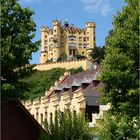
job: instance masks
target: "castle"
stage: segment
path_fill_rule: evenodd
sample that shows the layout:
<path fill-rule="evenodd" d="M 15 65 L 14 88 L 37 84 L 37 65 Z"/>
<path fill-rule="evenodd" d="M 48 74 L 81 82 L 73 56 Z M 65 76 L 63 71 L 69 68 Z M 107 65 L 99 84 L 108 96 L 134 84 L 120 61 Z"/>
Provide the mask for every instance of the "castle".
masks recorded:
<path fill-rule="evenodd" d="M 92 126 L 95 126 L 98 121 L 102 118 L 104 113 L 110 108 L 110 105 L 104 105 L 97 102 L 101 95 L 97 90 L 104 85 L 100 82 L 97 78 L 100 73 L 100 66 L 97 62 L 97 60 L 90 60 L 90 54 L 95 46 L 95 23 L 91 22 L 86 22 L 86 28 L 84 29 L 75 28 L 73 25 L 69 25 L 67 21 L 62 27 L 61 21 L 55 20 L 53 22 L 53 26 L 52 30 L 47 27 L 41 27 L 42 37 L 40 62 L 41 63 L 33 68 L 40 71 L 45 70 L 49 70 L 55 68 L 63 68 L 67 69 L 83 67 L 84 72 L 72 75 L 67 72 L 56 81 L 54 86 L 51 87 L 49 91 L 46 91 L 45 95 L 40 98 L 37 98 L 33 100 L 22 101 L 24 105 L 40 124 L 46 119 L 49 121 L 50 119 L 54 119 L 56 111 L 59 110 L 63 112 L 65 108 L 73 109 L 77 113 L 82 113 L 88 116 L 89 121 Z M 67 54 L 67 61 L 60 61 L 62 62 L 57 61 L 62 54 Z M 76 60 L 70 59 L 77 55 L 82 55 L 87 58 Z M 50 60 L 54 62 L 46 62 Z"/>
<path fill-rule="evenodd" d="M 75 113 L 82 113 L 86 116 L 87 115 L 89 122 L 90 126 L 95 126 L 98 121 L 103 118 L 104 112 L 105 112 L 111 107 L 108 105 L 101 104 L 97 102 L 101 95 L 98 91 L 99 88 L 103 86 L 103 84 L 96 78 L 99 76 L 100 72 L 100 67 L 97 66 L 96 68 L 88 70 L 85 71 L 74 75 L 70 75 L 70 74 L 71 73 L 65 72 L 63 76 L 60 77 L 58 81 L 56 81 L 54 86 L 51 87 L 49 91 L 46 91 L 45 95 L 40 98 L 37 98 L 33 100 L 28 100 L 24 102 L 24 100 L 22 103 L 41 125 L 46 118 L 49 122 L 51 118 L 53 120 L 54 120 L 56 111 L 60 110 L 62 113 L 66 107 L 75 111 Z"/>
<path fill-rule="evenodd" d="M 82 29 L 74 27 L 74 25 L 71 25 L 67 22 L 65 22 L 63 26 L 61 23 L 62 22 L 58 20 L 54 20 L 52 29 L 43 26 L 41 29 L 41 50 L 40 63 L 47 63 L 45 62 L 50 60 L 54 61 L 57 61 L 60 56 L 64 54 L 68 57 L 66 58 L 69 59 L 74 56 L 79 55 L 86 56 L 84 57 L 90 58 L 90 54 L 95 46 L 95 32 L 96 24 L 93 22 L 87 22 L 86 24 L 86 28 Z"/>

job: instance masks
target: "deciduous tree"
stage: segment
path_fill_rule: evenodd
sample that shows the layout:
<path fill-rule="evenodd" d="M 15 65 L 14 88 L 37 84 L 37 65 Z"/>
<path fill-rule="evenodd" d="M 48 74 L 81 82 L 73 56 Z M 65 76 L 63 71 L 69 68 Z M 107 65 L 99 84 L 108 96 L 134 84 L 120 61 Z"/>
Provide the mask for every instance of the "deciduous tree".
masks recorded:
<path fill-rule="evenodd" d="M 29 64 L 29 59 L 30 61 L 32 52 L 36 52 L 37 50 L 37 46 L 39 45 L 39 41 L 33 42 L 32 40 L 35 36 L 36 27 L 35 23 L 32 18 L 34 12 L 32 11 L 28 8 L 22 8 L 18 2 L 17 0 L 2 0 L 1 3 L 1 11 L 0 15 L 1 19 L 1 60 L 2 64 L 1 65 L 1 75 L 5 81 L 2 81 L 2 99 L 12 98 L 19 97 L 20 90 L 20 84 L 18 80 L 22 75 L 26 75 L 25 72 L 28 72 L 27 68 L 23 67 L 22 72 L 20 71 L 15 71 L 14 69 L 26 65 L 24 64 Z"/>
<path fill-rule="evenodd" d="M 114 27 L 112 31 L 108 37 L 107 36 L 105 47 L 105 59 L 102 64 L 101 75 L 101 80 L 104 84 L 102 102 L 109 103 L 111 103 L 111 111 L 110 115 L 114 115 L 121 121 L 116 123 L 121 123 L 122 120 L 124 121 L 127 120 L 124 124 L 126 124 L 129 120 L 132 125 L 128 128 L 131 130 L 137 128 L 138 124 L 135 123 L 138 122 L 139 114 L 139 75 L 138 77 L 139 71 L 139 17 L 139 1 L 137 0 L 125 0 L 126 4 L 123 8 L 122 11 L 117 13 L 117 15 L 114 19 L 113 23 Z M 124 133 L 122 138 L 126 139 L 137 138 L 137 133 L 133 134 L 133 137 L 130 137 Z M 126 116 L 127 119 L 121 119 L 124 117 L 122 116 Z M 132 133 L 136 131 L 131 131 Z M 107 130 L 110 131 L 110 129 Z"/>

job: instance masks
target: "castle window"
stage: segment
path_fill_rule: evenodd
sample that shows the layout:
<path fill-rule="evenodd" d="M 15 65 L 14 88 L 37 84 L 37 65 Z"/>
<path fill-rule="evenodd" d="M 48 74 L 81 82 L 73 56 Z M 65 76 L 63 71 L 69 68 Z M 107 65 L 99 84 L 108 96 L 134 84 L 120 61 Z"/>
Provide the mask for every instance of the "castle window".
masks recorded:
<path fill-rule="evenodd" d="M 72 43 L 67 44 L 70 46 L 68 47 L 76 47 L 76 44 L 72 42 Z"/>
<path fill-rule="evenodd" d="M 44 43 L 47 44 L 48 40 L 44 40 Z"/>
<path fill-rule="evenodd" d="M 47 111 L 45 111 L 45 119 L 47 119 Z"/>
<path fill-rule="evenodd" d="M 36 120 L 38 120 L 38 112 L 36 112 Z"/>
<path fill-rule="evenodd" d="M 60 45 L 62 47 L 64 47 L 64 43 L 62 41 Z"/>
<path fill-rule="evenodd" d="M 84 54 L 84 52 L 81 53 Z"/>
<path fill-rule="evenodd" d="M 45 54 L 44 57 L 46 56 Z"/>
<path fill-rule="evenodd" d="M 54 30 L 54 33 L 56 33 L 56 30 Z"/>
<path fill-rule="evenodd" d="M 43 114 L 40 114 L 41 119 L 42 120 L 40 121 L 42 125 L 43 121 Z"/>
<path fill-rule="evenodd" d="M 76 39 L 76 37 L 74 36 L 69 36 L 69 41 L 75 41 Z"/>
<path fill-rule="evenodd" d="M 50 115 L 50 120 L 52 121 L 53 114 L 51 112 Z"/>
<path fill-rule="evenodd" d="M 87 46 L 87 44 L 83 44 L 83 47 L 86 48 Z"/>
<path fill-rule="evenodd" d="M 79 37 L 79 41 L 82 41 L 82 37 Z"/>
<path fill-rule="evenodd" d="M 85 38 L 84 36 L 83 41 L 86 41 L 86 37 Z"/>
<path fill-rule="evenodd" d="M 47 38 L 47 35 L 45 35 L 45 38 Z"/>
<path fill-rule="evenodd" d="M 79 47 L 80 48 L 82 48 L 82 44 L 80 42 Z"/>
<path fill-rule="evenodd" d="M 63 40 L 63 36 L 61 36 L 60 39 Z"/>
<path fill-rule="evenodd" d="M 89 41 L 89 37 L 87 37 L 87 41 Z"/>
<path fill-rule="evenodd" d="M 50 54 L 53 55 L 53 53 Z"/>

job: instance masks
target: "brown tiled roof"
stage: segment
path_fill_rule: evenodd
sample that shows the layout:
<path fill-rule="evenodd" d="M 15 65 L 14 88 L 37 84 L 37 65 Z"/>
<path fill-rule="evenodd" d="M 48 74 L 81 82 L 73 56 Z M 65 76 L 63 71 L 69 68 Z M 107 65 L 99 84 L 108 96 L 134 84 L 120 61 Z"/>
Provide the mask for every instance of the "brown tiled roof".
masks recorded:
<path fill-rule="evenodd" d="M 97 80 L 95 78 L 93 81 L 93 77 L 97 74 L 98 71 L 99 73 L 99 68 L 95 69 L 88 70 L 77 74 L 67 76 L 62 82 L 61 80 L 61 88 L 63 85 L 63 90 L 59 90 L 53 91 L 52 95 L 53 97 L 56 93 L 60 100 L 61 95 L 65 92 L 64 88 L 66 84 L 70 85 L 69 89 L 67 89 L 67 93 L 72 97 L 75 92 L 73 91 L 79 90 L 80 87 L 83 91 L 82 91 L 84 96 L 85 96 L 87 104 L 88 105 L 92 106 L 95 105 L 100 105 L 97 102 L 98 99 L 101 95 L 98 90 L 99 88 L 103 86 L 103 84 Z M 89 83 L 85 83 L 89 86 L 86 86 L 83 90 L 82 87 L 82 80 L 87 76 L 92 78 L 92 81 Z M 76 85 L 73 84 L 74 79 L 76 82 L 80 82 Z M 74 89 L 76 90 L 73 90 Z"/>
<path fill-rule="evenodd" d="M 72 84 L 72 83 L 74 79 L 74 78 L 78 78 L 83 79 L 85 76 L 90 75 L 88 76 L 93 75 L 95 75 L 97 71 L 98 73 L 99 69 L 98 68 L 96 69 L 86 70 L 86 71 L 76 74 L 68 76 L 63 82 L 63 83 L 67 83 Z"/>

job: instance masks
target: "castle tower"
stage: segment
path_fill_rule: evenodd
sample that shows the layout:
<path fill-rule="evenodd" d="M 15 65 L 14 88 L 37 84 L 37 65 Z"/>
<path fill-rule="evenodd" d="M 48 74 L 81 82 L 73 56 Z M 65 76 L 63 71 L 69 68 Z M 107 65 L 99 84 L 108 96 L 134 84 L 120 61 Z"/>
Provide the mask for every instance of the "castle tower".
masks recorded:
<path fill-rule="evenodd" d="M 40 63 L 45 63 L 47 61 L 48 57 L 48 47 L 46 43 L 47 43 L 46 37 L 47 39 L 47 34 L 46 34 L 48 31 L 48 27 L 43 26 L 41 29 L 41 38 L 42 36 L 41 41 L 41 50 L 40 59 Z"/>
<path fill-rule="evenodd" d="M 66 21 L 64 25 L 61 25 L 61 21 L 57 20 L 53 20 L 52 24 L 52 28 L 44 27 L 44 25 L 41 29 L 41 50 L 40 63 L 45 63 L 48 61 L 57 61 L 59 57 L 63 54 L 65 54 L 67 55 L 67 59 L 69 60 L 73 57 L 71 56 L 81 55 L 86 57 L 90 59 L 90 54 L 94 48 L 95 46 L 95 32 L 96 24 L 93 22 L 87 22 L 85 28 L 78 28 L 71 24 L 70 24 L 67 22 Z"/>
<path fill-rule="evenodd" d="M 86 23 L 86 27 L 87 41 L 87 58 L 91 59 L 89 58 L 91 58 L 90 55 L 92 52 L 92 51 L 95 47 L 95 32 L 96 24 L 93 22 L 88 22 Z"/>
<path fill-rule="evenodd" d="M 54 20 L 53 23 L 53 44 L 54 42 L 53 46 L 54 44 L 53 51 L 53 61 L 55 61 L 59 58 L 61 54 L 60 41 L 61 27 L 61 22 L 58 20 Z"/>

